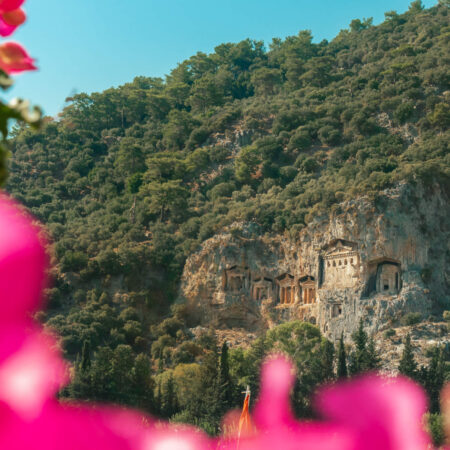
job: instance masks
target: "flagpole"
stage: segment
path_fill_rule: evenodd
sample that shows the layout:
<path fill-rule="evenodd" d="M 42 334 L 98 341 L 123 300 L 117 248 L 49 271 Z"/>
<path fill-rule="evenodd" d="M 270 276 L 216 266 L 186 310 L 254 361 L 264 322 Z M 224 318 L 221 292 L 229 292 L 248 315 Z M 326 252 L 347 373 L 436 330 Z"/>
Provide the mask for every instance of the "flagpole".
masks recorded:
<path fill-rule="evenodd" d="M 244 412 L 246 412 L 246 414 L 248 414 L 248 410 L 250 403 L 250 399 L 251 393 L 249 385 L 247 385 L 246 390 L 247 391 L 242 391 L 241 393 L 245 394 L 244 401 L 243 409 L 241 415 L 240 422 L 239 420 L 238 436 L 236 446 L 236 450 L 238 450 L 240 442 L 241 430 L 242 421 Z M 246 404 L 246 400 L 247 401 L 247 405 Z M 246 410 L 246 405 L 247 407 L 247 409 Z M 247 399 L 247 397 L 248 398 L 248 402 Z"/>

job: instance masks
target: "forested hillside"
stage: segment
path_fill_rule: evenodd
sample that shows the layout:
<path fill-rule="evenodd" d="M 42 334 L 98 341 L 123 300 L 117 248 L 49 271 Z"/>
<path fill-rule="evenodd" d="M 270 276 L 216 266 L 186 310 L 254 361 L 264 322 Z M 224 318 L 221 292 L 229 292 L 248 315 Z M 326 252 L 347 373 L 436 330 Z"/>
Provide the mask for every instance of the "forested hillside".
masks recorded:
<path fill-rule="evenodd" d="M 138 77 L 128 84 L 99 93 L 75 95 L 57 120 L 47 118 L 40 132 L 25 127 L 13 129 L 7 190 L 26 205 L 47 227 L 54 244 L 55 268 L 49 311 L 40 317 L 62 334 L 66 353 L 93 381 L 89 392 L 80 379 L 69 395 L 117 400 L 164 412 L 167 417 L 180 410 L 190 421 L 204 413 L 183 409 L 192 399 L 210 395 L 174 390 L 174 380 L 215 379 L 214 368 L 218 357 L 213 338 L 208 334 L 196 341 L 189 340 L 188 324 L 183 323 L 183 307 L 176 307 L 174 315 L 162 322 L 175 296 L 184 261 L 204 240 L 234 221 L 256 221 L 264 230 L 295 235 L 309 220 L 344 201 L 365 193 L 376 199 L 378 192 L 401 181 L 450 188 L 449 126 L 450 122 L 449 9 L 447 0 L 428 10 L 415 0 L 406 13 L 387 12 L 385 22 L 374 27 L 370 19 L 355 20 L 333 40 L 315 43 L 309 30 L 284 39 L 275 38 L 266 49 L 263 42 L 249 40 L 219 45 L 212 54 L 198 53 L 180 64 L 164 79 Z M 318 352 L 306 385 L 320 372 L 321 382 L 328 377 L 322 367 L 329 367 L 327 343 L 308 328 L 298 331 Z M 243 352 L 234 352 L 232 374 L 235 384 L 249 382 L 251 363 L 261 359 L 255 344 L 247 361 Z M 154 400 L 148 375 L 149 361 L 159 374 Z"/>

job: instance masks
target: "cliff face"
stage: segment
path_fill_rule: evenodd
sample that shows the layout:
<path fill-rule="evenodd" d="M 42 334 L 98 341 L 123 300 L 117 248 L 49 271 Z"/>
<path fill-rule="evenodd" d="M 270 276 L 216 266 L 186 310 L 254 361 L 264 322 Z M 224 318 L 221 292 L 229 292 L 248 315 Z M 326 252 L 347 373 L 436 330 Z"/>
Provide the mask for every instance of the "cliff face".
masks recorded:
<path fill-rule="evenodd" d="M 448 197 L 437 187 L 426 190 L 420 185 L 401 184 L 394 189 L 384 191 L 374 202 L 364 197 L 340 205 L 326 216 L 317 218 L 298 234 L 296 238 L 262 233 L 257 224 L 235 224 L 204 243 L 201 249 L 187 260 L 181 281 L 180 301 L 187 302 L 193 315 L 200 325 L 211 325 L 217 328 L 243 328 L 250 331 L 267 328 L 284 321 L 299 319 L 317 323 L 328 338 L 337 339 L 342 332 L 347 338 L 355 330 L 361 317 L 369 331 L 376 332 L 409 312 L 419 312 L 425 317 L 449 305 L 449 274 L 447 270 L 450 215 Z"/>

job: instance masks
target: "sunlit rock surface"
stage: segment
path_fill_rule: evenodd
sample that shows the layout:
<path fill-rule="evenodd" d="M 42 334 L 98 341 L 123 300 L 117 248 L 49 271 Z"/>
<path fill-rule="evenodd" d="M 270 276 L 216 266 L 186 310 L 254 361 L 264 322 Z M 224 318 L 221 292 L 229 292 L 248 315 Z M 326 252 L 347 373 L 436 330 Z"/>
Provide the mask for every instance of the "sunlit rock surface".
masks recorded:
<path fill-rule="evenodd" d="M 395 188 L 384 191 L 375 200 L 364 197 L 339 205 L 326 215 L 317 218 L 294 237 L 264 233 L 257 223 L 236 223 L 204 242 L 201 249 L 187 260 L 182 278 L 179 301 L 186 302 L 193 317 L 199 325 L 212 326 L 218 329 L 242 329 L 253 333 L 285 321 L 300 319 L 317 324 L 325 335 L 334 340 L 342 334 L 348 339 L 362 318 L 368 331 L 373 333 L 396 325 L 403 315 L 412 312 L 420 313 L 424 319 L 433 314 L 438 314 L 449 306 L 449 290 L 448 253 L 450 211 L 448 197 L 438 187 L 426 189 L 420 185 L 401 184 Z"/>

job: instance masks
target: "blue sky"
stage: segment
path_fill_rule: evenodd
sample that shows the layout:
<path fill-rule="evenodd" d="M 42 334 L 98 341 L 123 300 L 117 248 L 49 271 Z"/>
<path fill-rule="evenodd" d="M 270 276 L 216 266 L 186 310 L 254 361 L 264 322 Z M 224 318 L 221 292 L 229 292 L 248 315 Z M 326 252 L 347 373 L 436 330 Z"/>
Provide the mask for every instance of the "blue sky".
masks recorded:
<path fill-rule="evenodd" d="M 246 38 L 263 40 L 268 44 L 273 37 L 284 37 L 296 34 L 303 29 L 311 30 L 316 41 L 331 39 L 354 18 L 373 17 L 376 24 L 383 20 L 385 11 L 394 10 L 401 12 L 406 11 L 411 0 L 223 0 L 134 0 L 27 0 L 25 6 L 29 21 L 11 37 L 21 42 L 38 61 L 39 71 L 18 76 L 15 86 L 6 96 L 28 98 L 34 103 L 42 106 L 46 114 L 55 115 L 62 109 L 66 97 L 74 93 L 99 91 L 131 81 L 135 76 L 164 76 L 180 62 L 199 51 L 211 52 L 216 45 L 225 42 L 237 42 Z M 436 0 L 422 0 L 426 7 L 436 4 Z"/>

